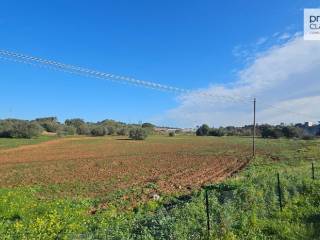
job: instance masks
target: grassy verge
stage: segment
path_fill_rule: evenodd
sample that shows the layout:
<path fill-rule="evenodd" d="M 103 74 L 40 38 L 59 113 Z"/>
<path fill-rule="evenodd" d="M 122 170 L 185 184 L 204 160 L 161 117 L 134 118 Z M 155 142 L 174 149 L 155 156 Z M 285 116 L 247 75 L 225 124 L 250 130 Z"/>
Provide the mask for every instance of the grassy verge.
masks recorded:
<path fill-rule="evenodd" d="M 26 139 L 8 138 L 0 138 L 0 150 L 1 150 L 18 147 L 26 145 L 38 144 L 39 143 L 55 139 L 58 138 L 55 136 L 38 136 L 40 137 L 30 139 Z"/>

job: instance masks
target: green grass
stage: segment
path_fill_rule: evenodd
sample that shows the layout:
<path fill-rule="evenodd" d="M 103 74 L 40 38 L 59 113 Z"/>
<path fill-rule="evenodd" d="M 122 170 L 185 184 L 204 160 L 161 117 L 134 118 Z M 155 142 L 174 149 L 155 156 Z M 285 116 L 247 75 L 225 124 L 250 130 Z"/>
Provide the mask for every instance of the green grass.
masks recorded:
<path fill-rule="evenodd" d="M 210 190 L 209 195 L 211 234 L 210 239 L 287 239 L 320 239 L 320 147 L 319 141 L 268 140 L 257 139 L 257 157 L 243 171 L 219 184 L 215 184 L 216 190 Z M 130 192 L 139 195 L 141 189 L 134 189 L 122 190 L 109 197 L 114 199 L 106 205 L 98 199 L 76 199 L 66 198 L 46 200 L 39 198 L 40 187 L 30 187 L 26 188 L 4 189 L 0 190 L 0 239 L 162 239 L 186 240 L 208 239 L 206 227 L 206 216 L 204 200 L 204 190 L 198 190 L 185 197 L 162 196 L 159 202 L 151 200 L 132 209 L 126 209 L 128 201 L 122 197 Z M 284 211 L 280 211 L 277 192 L 277 172 L 280 176 Z M 244 144 L 250 146 L 248 139 L 238 138 L 224 138 L 220 141 L 229 141 L 235 144 Z M 316 167 L 316 180 L 311 180 L 311 164 L 312 160 Z M 210 154 L 210 149 L 203 149 L 203 154 Z M 158 188 L 153 184 L 146 184 L 148 188 Z M 157 141 L 153 137 L 149 141 Z M 180 142 L 180 137 L 175 140 Z M 229 149 L 232 154 L 237 154 Z"/>
<path fill-rule="evenodd" d="M 38 144 L 39 143 L 55 139 L 58 138 L 55 136 L 38 136 L 40 137 L 30 139 L 26 139 L 8 138 L 0 138 L 0 150 L 12 148 L 18 147 L 26 145 Z"/>

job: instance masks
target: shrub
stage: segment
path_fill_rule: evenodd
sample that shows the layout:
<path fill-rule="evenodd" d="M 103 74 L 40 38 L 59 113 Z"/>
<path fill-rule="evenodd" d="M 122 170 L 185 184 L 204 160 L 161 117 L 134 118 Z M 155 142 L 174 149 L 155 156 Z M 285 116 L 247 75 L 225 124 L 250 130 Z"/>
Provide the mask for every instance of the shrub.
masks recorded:
<path fill-rule="evenodd" d="M 57 131 L 57 135 L 59 136 L 74 135 L 76 134 L 76 130 L 73 126 L 69 126 L 63 125 L 63 127 L 59 127 L 61 128 Z"/>
<path fill-rule="evenodd" d="M 90 130 L 88 125 L 86 124 L 83 124 L 79 125 L 76 129 L 77 134 L 82 135 L 88 135 L 90 134 Z"/>
<path fill-rule="evenodd" d="M 147 134 L 148 135 L 146 130 L 142 128 L 138 127 L 140 128 L 135 128 L 130 130 L 129 134 L 129 138 L 133 139 L 134 140 L 143 140 L 147 138 Z"/>
<path fill-rule="evenodd" d="M 224 136 L 224 131 L 221 129 L 216 129 L 212 128 L 212 130 L 211 128 L 208 135 L 213 136 L 218 136 L 219 137 Z"/>
<path fill-rule="evenodd" d="M 76 133 L 76 128 L 75 128 L 72 126 L 64 126 L 63 129 L 66 133 L 66 135 L 75 135 Z"/>
<path fill-rule="evenodd" d="M 108 126 L 106 127 L 107 131 L 108 136 L 109 135 L 113 135 L 115 132 L 116 131 L 114 127 L 112 126 Z"/>
<path fill-rule="evenodd" d="M 47 117 L 45 118 L 39 118 L 35 119 L 36 122 L 42 126 L 45 131 L 50 132 L 57 132 L 59 130 L 60 126 L 60 124 L 58 122 L 56 117 Z"/>
<path fill-rule="evenodd" d="M 94 136 L 102 136 L 106 135 L 106 131 L 105 127 L 101 126 L 96 126 L 92 128 L 91 131 L 91 135 Z"/>
<path fill-rule="evenodd" d="M 143 123 L 142 126 L 142 128 L 154 128 L 154 125 L 150 123 Z"/>
<path fill-rule="evenodd" d="M 0 137 L 19 138 L 30 138 L 35 137 L 40 135 L 43 129 L 41 127 L 38 123 L 21 120 L 11 119 L 7 119 L 9 120 L 4 120 L 0 122 Z"/>
<path fill-rule="evenodd" d="M 275 127 L 268 125 L 264 125 L 260 126 L 260 129 L 262 138 L 272 138 L 276 139 L 282 137 L 283 137 L 283 133 L 281 128 Z"/>
<path fill-rule="evenodd" d="M 196 135 L 199 136 L 207 136 L 209 132 L 210 129 L 208 125 L 206 124 L 204 124 L 198 128 L 196 132 Z"/>
<path fill-rule="evenodd" d="M 303 135 L 302 138 L 304 140 L 313 140 L 316 138 L 314 136 L 310 135 Z"/>
<path fill-rule="evenodd" d="M 297 128 L 298 127 L 287 126 L 282 128 L 282 132 L 284 136 L 284 137 L 289 138 L 296 138 L 301 137 L 302 133 L 302 130 Z"/>
<path fill-rule="evenodd" d="M 176 131 L 175 129 L 175 134 L 181 134 L 182 132 L 182 130 L 181 129 L 177 129 Z"/>
<path fill-rule="evenodd" d="M 44 129 L 45 130 L 48 132 L 57 132 L 57 131 L 59 128 L 59 124 L 56 122 L 42 122 L 44 123 L 40 123 L 40 124 Z"/>
<path fill-rule="evenodd" d="M 174 137 L 175 136 L 175 132 L 169 132 L 169 137 Z"/>
<path fill-rule="evenodd" d="M 121 128 L 117 130 L 117 135 L 123 136 L 127 135 L 128 131 L 126 128 Z"/>

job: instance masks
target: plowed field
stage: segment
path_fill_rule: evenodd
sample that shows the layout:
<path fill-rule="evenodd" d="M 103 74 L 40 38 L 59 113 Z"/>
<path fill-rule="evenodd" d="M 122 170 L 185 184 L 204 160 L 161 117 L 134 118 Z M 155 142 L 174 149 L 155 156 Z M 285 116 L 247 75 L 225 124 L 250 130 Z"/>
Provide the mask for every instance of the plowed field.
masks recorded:
<path fill-rule="evenodd" d="M 36 144 L 0 150 L 0 187 L 42 186 L 47 193 L 72 196 L 105 196 L 117 190 L 135 188 L 151 188 L 155 191 L 163 193 L 180 192 L 187 191 L 209 182 L 218 181 L 230 175 L 244 166 L 250 158 L 250 139 L 185 136 L 168 137 L 164 136 L 152 136 L 144 141 L 133 141 L 117 137 L 102 137 L 98 138 L 84 137 L 62 138 Z"/>

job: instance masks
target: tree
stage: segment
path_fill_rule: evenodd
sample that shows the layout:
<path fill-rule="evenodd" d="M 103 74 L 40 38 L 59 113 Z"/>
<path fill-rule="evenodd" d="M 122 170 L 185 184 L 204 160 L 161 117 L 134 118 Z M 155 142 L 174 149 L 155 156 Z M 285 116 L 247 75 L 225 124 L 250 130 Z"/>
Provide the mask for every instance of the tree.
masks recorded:
<path fill-rule="evenodd" d="M 143 123 L 142 126 L 142 128 L 154 128 L 154 125 L 150 123 Z"/>
<path fill-rule="evenodd" d="M 0 137 L 19 138 L 30 138 L 35 137 L 40 135 L 43 130 L 41 126 L 38 123 L 34 122 L 27 121 L 14 119 L 6 119 L 8 120 L 4 120 L 0 121 Z"/>
<path fill-rule="evenodd" d="M 213 136 L 217 136 L 219 137 L 224 136 L 224 132 L 222 128 L 217 129 L 213 128 L 209 130 L 209 134 L 207 135 Z"/>
<path fill-rule="evenodd" d="M 90 130 L 88 125 L 83 120 L 79 118 L 74 118 L 76 119 L 68 119 L 65 121 L 65 125 L 69 126 L 73 126 L 76 130 L 76 133 L 80 135 L 86 135 L 90 134 Z"/>
<path fill-rule="evenodd" d="M 129 134 L 129 138 L 133 139 L 134 140 L 143 140 L 147 138 L 148 134 L 146 130 L 144 128 L 138 127 L 139 128 L 134 128 L 130 130 Z"/>
<path fill-rule="evenodd" d="M 108 135 L 112 135 L 115 134 L 116 130 L 115 127 L 111 126 L 107 126 L 106 129 L 107 129 L 107 133 Z"/>
<path fill-rule="evenodd" d="M 118 128 L 117 133 L 118 135 L 123 136 L 127 135 L 128 133 L 127 129 L 124 127 L 119 129 Z"/>
<path fill-rule="evenodd" d="M 277 139 L 278 138 L 283 137 L 283 133 L 281 128 L 279 127 L 275 127 L 268 125 L 261 125 L 260 128 L 262 138 L 273 138 Z"/>
<path fill-rule="evenodd" d="M 35 119 L 35 123 L 36 122 L 42 126 L 45 131 L 50 132 L 57 132 L 59 130 L 60 126 L 59 122 L 58 122 L 56 117 L 47 117 L 43 118 L 39 118 Z"/>
<path fill-rule="evenodd" d="M 199 136 L 207 136 L 210 130 L 209 126 L 206 124 L 204 124 L 198 128 L 196 132 L 196 135 Z"/>
<path fill-rule="evenodd" d="M 175 132 L 169 132 L 169 137 L 174 137 L 175 136 Z"/>
<path fill-rule="evenodd" d="M 72 126 L 68 126 L 64 125 L 57 131 L 58 136 L 74 135 L 76 134 L 76 128 Z"/>
<path fill-rule="evenodd" d="M 106 135 L 106 131 L 105 127 L 101 126 L 96 126 L 92 128 L 91 131 L 91 135 L 94 136 L 102 136 Z"/>
<path fill-rule="evenodd" d="M 284 137 L 289 138 L 298 138 L 302 136 L 302 130 L 296 127 L 291 126 L 287 126 L 282 128 L 282 132 L 284 136 Z"/>
<path fill-rule="evenodd" d="M 75 118 L 73 119 L 69 119 L 65 120 L 65 125 L 69 126 L 73 126 L 73 127 L 77 128 L 81 125 L 85 124 L 84 120 L 83 120 L 79 118 Z"/>

